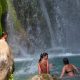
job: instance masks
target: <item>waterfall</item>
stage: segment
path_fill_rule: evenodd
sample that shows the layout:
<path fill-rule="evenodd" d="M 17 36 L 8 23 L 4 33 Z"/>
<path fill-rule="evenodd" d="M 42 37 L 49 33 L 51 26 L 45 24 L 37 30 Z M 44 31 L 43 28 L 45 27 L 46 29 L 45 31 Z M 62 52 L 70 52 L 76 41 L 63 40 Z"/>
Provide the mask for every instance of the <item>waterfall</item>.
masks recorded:
<path fill-rule="evenodd" d="M 24 1 L 21 0 L 20 4 L 17 5 L 17 3 L 19 3 L 18 0 L 14 0 L 14 2 L 18 2 L 13 5 L 15 8 L 11 8 L 10 4 L 9 6 L 8 4 L 9 9 L 7 17 L 7 30 L 9 34 L 9 41 L 10 45 L 14 46 L 15 49 L 13 50 L 15 54 L 16 55 L 20 53 L 21 55 L 25 56 L 29 49 L 32 53 L 36 53 L 37 49 L 40 49 L 40 51 L 45 51 L 43 50 L 50 49 L 51 47 L 49 46 L 48 48 L 48 45 L 52 45 L 52 47 L 53 50 L 57 50 L 61 48 L 61 47 L 75 50 L 79 50 L 79 45 L 80 47 L 79 40 L 80 40 L 79 36 L 79 32 L 80 28 L 78 27 L 80 23 L 79 22 L 79 7 L 80 1 L 78 0 L 76 0 L 76 3 L 72 2 L 72 0 L 70 2 L 69 0 L 67 1 L 49 0 L 43 1 L 45 0 L 39 0 L 33 1 L 33 3 L 31 3 L 32 1 Z M 14 9 L 18 18 L 19 19 L 21 19 L 21 25 L 19 27 L 20 28 L 22 29 L 22 32 L 20 32 L 14 28 L 18 27 L 16 26 L 13 24 L 15 24 L 14 19 L 13 21 L 14 15 L 12 18 L 12 10 Z M 28 17 L 32 21 L 27 22 Z M 22 12 L 22 13 L 16 10 L 20 9 Z M 31 12 L 31 16 L 29 14 L 28 15 L 26 14 Z M 29 2 L 29 5 L 25 5 L 23 4 L 28 4 L 28 2 Z M 35 3 L 36 3 L 36 6 L 32 4 Z M 28 10 L 29 9 L 30 12 L 28 12 L 27 12 Z M 51 4 L 52 2 L 53 4 L 52 6 Z M 48 4 L 49 1 L 50 4 Z M 44 47 L 46 46 L 47 48 Z M 11 3 L 13 4 L 13 2 Z M 71 5 L 72 3 L 72 7 Z M 18 7 L 19 5 L 19 9 Z M 29 8 L 27 8 L 28 6 Z M 49 7 L 51 8 L 48 8 Z M 38 10 L 39 9 L 41 10 Z M 55 11 L 52 11 L 53 10 Z M 14 14 L 14 11 L 13 12 Z M 20 15 L 20 18 L 19 17 Z M 41 22 L 42 21 L 44 22 Z M 23 24 L 24 23 L 26 24 Z"/>
<path fill-rule="evenodd" d="M 42 11 L 46 20 L 50 34 L 51 38 L 51 43 L 53 48 L 55 46 L 54 39 L 54 34 L 52 28 L 52 27 L 48 13 L 44 2 L 43 0 L 39 0 L 41 9 L 42 9 Z"/>
<path fill-rule="evenodd" d="M 76 4 L 73 0 L 38 0 L 12 0 L 12 5 L 13 3 L 13 1 L 15 2 L 13 6 L 15 8 L 11 8 L 11 7 L 12 6 L 8 5 L 9 8 L 7 16 L 7 27 L 6 29 L 9 34 L 8 40 L 14 54 L 15 58 L 15 60 L 14 58 L 16 64 L 20 64 L 20 66 L 16 65 L 18 66 L 15 73 L 17 75 L 21 74 L 21 75 L 34 73 L 37 72 L 37 63 L 41 52 L 46 51 L 49 55 L 49 57 L 50 59 L 56 57 L 73 56 L 75 56 L 77 52 L 77 51 L 80 52 L 79 48 L 80 46 L 80 37 L 79 32 L 80 34 L 80 27 L 79 29 L 80 24 L 80 20 L 79 7 L 80 1 L 78 0 L 76 0 Z M 20 20 L 20 26 L 15 26 L 15 24 L 14 17 L 15 17 L 17 18 L 16 23 L 19 19 Z M 13 16 L 12 16 L 14 12 L 16 12 L 15 15 L 17 16 Z M 38 6 L 37 4 L 35 7 L 35 2 L 37 1 Z M 30 2 L 34 1 L 34 5 Z M 30 50 L 32 52 L 33 54 L 30 54 Z M 29 5 L 27 5 L 28 3 L 29 1 Z M 52 6 L 51 4 L 52 2 L 53 4 Z M 75 54 L 72 53 L 76 52 Z M 49 1 L 50 4 L 48 4 Z M 18 28 L 18 29 L 15 28 L 19 27 Z M 20 32 L 19 30 L 20 28 Z M 15 11 L 12 11 L 13 10 Z M 31 12 L 28 12 L 29 11 Z M 66 50 L 67 49 L 69 50 Z"/>
<path fill-rule="evenodd" d="M 64 15 L 63 15 L 61 10 L 58 4 L 57 5 L 54 9 L 56 13 L 55 17 L 57 26 L 56 28 L 57 30 L 56 34 L 59 46 L 61 47 L 65 47 L 66 49 L 66 43 L 65 45 L 66 41 L 65 42 L 66 39 L 64 41 L 64 35 L 66 37 L 66 30 L 64 29 L 65 27 L 66 22 L 65 21 L 67 20 L 64 19 Z"/>
<path fill-rule="evenodd" d="M 77 7 L 79 7 L 80 5 L 80 1 L 78 0 L 76 0 Z"/>
<path fill-rule="evenodd" d="M 9 13 L 8 11 L 7 18 L 7 29 L 6 27 L 8 34 L 9 40 L 8 40 L 10 45 L 13 49 L 13 53 L 16 53 L 14 54 L 16 58 L 16 54 L 18 57 L 19 54 L 23 54 L 21 55 L 25 57 L 25 52 L 27 52 L 22 49 L 23 48 L 19 43 L 20 41 L 16 39 L 18 39 L 17 35 L 18 36 L 15 32 L 13 19 L 12 18 L 10 14 Z"/>
<path fill-rule="evenodd" d="M 29 44 L 29 41 L 27 39 L 27 37 L 28 39 L 27 34 L 24 29 L 20 27 L 22 25 L 20 25 L 18 31 L 16 27 L 19 27 L 17 26 L 19 25 L 15 26 L 15 23 L 14 18 L 16 20 L 14 13 L 16 14 L 14 9 L 12 5 L 10 5 L 12 4 L 8 2 L 8 5 L 9 9 L 8 7 L 7 21 L 7 25 L 6 29 L 8 33 L 8 40 L 10 47 L 11 47 L 14 54 L 14 57 L 21 57 L 26 58 L 26 56 L 30 57 L 28 56 L 30 55 L 26 55 L 28 52 L 27 48 L 27 44 Z M 20 28 L 21 30 L 20 32 L 19 30 Z M 12 12 L 13 12 L 13 13 L 12 14 Z M 23 38 L 23 39 L 22 40 L 22 38 Z M 26 41 L 26 42 L 25 43 L 25 41 Z"/>

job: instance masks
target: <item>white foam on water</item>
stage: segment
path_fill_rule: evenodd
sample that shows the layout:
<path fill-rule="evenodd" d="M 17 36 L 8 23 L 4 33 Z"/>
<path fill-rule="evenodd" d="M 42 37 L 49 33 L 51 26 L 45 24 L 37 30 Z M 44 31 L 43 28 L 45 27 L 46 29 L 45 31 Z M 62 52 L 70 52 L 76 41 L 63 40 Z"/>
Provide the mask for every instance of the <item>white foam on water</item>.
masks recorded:
<path fill-rule="evenodd" d="M 29 61 L 32 61 L 34 57 L 30 55 L 26 55 L 28 56 L 22 57 L 14 58 L 14 61 L 17 62 Z"/>
<path fill-rule="evenodd" d="M 57 57 L 55 58 L 60 57 L 67 57 L 76 56 L 80 56 L 80 54 L 67 53 L 61 53 L 57 54 L 49 54 L 49 58 L 54 58 Z"/>
<path fill-rule="evenodd" d="M 14 61 L 17 62 L 29 61 L 32 61 L 34 59 L 32 58 L 15 58 Z"/>
<path fill-rule="evenodd" d="M 23 75 L 27 75 L 27 72 L 23 71 L 25 70 L 20 70 L 13 73 L 15 74 L 13 75 L 18 76 Z"/>

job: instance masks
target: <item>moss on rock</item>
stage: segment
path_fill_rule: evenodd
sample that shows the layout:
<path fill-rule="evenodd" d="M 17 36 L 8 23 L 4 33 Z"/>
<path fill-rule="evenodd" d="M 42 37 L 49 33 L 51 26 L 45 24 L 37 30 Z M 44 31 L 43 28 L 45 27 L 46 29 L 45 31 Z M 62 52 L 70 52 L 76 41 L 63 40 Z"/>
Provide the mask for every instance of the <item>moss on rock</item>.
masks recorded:
<path fill-rule="evenodd" d="M 0 5 L 0 36 L 2 33 L 1 21 L 2 9 L 1 2 Z"/>
<path fill-rule="evenodd" d="M 8 12 L 12 18 L 13 23 L 15 30 L 16 31 L 23 34 L 26 34 L 25 30 L 22 26 L 21 22 L 20 21 L 17 17 L 17 15 L 14 7 L 13 2 L 12 0 L 7 0 L 8 8 Z"/>
<path fill-rule="evenodd" d="M 7 12 L 8 7 L 7 2 L 6 0 L 0 0 L 0 1 L 2 8 L 2 14 L 6 12 Z"/>

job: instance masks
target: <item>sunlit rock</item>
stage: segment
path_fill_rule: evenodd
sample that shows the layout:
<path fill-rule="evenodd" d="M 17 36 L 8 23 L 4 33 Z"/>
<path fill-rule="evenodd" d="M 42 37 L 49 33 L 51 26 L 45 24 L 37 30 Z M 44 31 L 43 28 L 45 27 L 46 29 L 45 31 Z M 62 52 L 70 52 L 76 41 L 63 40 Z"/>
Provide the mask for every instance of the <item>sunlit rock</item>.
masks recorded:
<path fill-rule="evenodd" d="M 6 42 L 7 41 L 1 40 L 0 41 L 0 80 L 9 80 L 9 77 L 12 72 L 13 61 L 13 57 L 11 51 L 11 50 Z"/>
<path fill-rule="evenodd" d="M 52 76 L 48 74 L 42 74 L 40 75 L 36 75 L 31 79 L 34 80 L 54 80 Z"/>

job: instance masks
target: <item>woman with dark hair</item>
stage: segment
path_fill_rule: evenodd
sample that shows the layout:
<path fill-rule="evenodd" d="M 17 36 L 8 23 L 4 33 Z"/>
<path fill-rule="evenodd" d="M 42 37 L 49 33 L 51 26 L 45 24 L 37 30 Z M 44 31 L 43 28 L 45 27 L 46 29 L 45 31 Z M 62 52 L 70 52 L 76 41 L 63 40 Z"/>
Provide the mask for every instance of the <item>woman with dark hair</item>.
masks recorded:
<path fill-rule="evenodd" d="M 48 55 L 45 51 L 44 53 L 40 55 L 40 58 L 38 64 L 38 70 L 39 74 L 33 77 L 32 80 L 53 80 L 53 78 L 49 73 L 49 69 L 52 65 L 53 64 L 49 64 L 48 61 Z"/>
<path fill-rule="evenodd" d="M 44 53 L 40 55 L 40 58 L 38 64 L 38 70 L 39 74 L 48 74 L 49 72 L 49 67 L 48 58 L 48 54 L 46 53 Z"/>
<path fill-rule="evenodd" d="M 64 68 L 63 66 L 62 72 L 60 78 L 61 78 L 65 75 L 63 74 L 67 74 L 69 77 L 73 77 L 75 75 L 75 71 L 79 72 L 78 71 L 77 68 L 72 64 L 70 64 L 68 58 L 63 58 Z"/>

